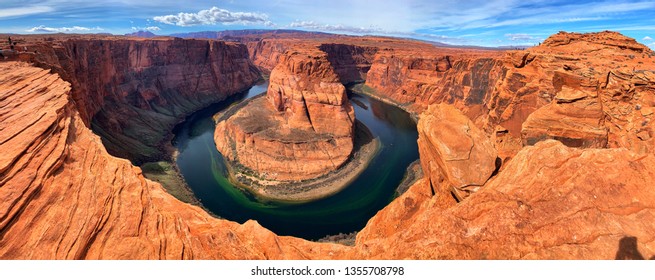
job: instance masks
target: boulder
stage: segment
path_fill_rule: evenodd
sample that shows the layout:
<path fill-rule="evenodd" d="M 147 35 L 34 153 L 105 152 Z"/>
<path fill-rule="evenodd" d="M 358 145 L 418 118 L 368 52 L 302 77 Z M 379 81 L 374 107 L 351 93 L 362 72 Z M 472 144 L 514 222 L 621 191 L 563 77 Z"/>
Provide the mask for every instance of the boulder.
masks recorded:
<path fill-rule="evenodd" d="M 449 197 L 450 190 L 460 201 L 483 186 L 497 168 L 497 152 L 493 143 L 485 133 L 475 126 L 472 121 L 452 105 L 444 104 L 436 104 L 429 107 L 421 116 L 418 123 L 419 141 L 419 149 L 423 170 L 432 182 L 433 188 L 438 186 L 437 195 Z M 439 176 L 444 176 L 445 183 L 437 183 Z"/>

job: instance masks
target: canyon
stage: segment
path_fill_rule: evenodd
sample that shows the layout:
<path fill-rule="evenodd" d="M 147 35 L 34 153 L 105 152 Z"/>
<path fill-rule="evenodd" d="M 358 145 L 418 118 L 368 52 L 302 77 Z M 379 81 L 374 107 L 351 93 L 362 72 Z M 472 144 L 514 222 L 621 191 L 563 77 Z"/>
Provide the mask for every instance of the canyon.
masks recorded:
<path fill-rule="evenodd" d="M 82 120 L 101 136 L 104 145 L 112 155 L 127 158 L 138 164 L 167 158 L 165 151 L 169 146 L 171 130 L 181 117 L 247 88 L 261 77 L 248 58 L 247 50 L 243 45 L 219 41 L 131 39 L 119 37 L 103 37 L 97 38 L 86 36 L 71 40 L 58 40 L 56 35 L 42 40 L 29 40 L 25 47 L 36 52 L 31 59 L 38 66 L 58 74 L 72 85 L 71 95 L 78 108 Z"/>
<path fill-rule="evenodd" d="M 0 258 L 7 259 L 585 259 L 650 258 L 655 254 L 655 164 L 652 116 L 655 108 L 655 52 L 616 31 L 584 34 L 562 32 L 527 50 L 499 51 L 435 46 L 424 42 L 380 37 L 355 37 L 339 35 L 284 33 L 235 35 L 237 42 L 165 38 L 146 39 L 99 36 L 25 36 L 26 46 L 37 53 L 0 64 Z M 252 220 L 241 224 L 213 217 L 202 209 L 176 200 L 159 184 L 145 178 L 135 163 L 166 157 L 167 132 L 187 114 L 251 86 L 262 74 L 271 74 L 268 95 L 257 99 L 293 124 L 344 136 L 342 155 L 352 146 L 352 107 L 343 93 L 343 84 L 358 82 L 365 93 L 403 108 L 417 116 L 418 141 L 423 177 L 370 220 L 357 235 L 354 246 L 313 242 L 289 236 L 278 236 Z M 316 103 L 318 115 L 302 113 L 315 105 L 297 103 L 309 88 L 291 84 L 295 77 L 336 95 Z M 323 113 L 341 115 L 334 124 L 326 125 Z M 323 65 L 320 71 L 307 71 L 309 66 Z M 236 131 L 229 136 L 248 138 Z M 623 248 L 626 239 L 634 248 Z"/>

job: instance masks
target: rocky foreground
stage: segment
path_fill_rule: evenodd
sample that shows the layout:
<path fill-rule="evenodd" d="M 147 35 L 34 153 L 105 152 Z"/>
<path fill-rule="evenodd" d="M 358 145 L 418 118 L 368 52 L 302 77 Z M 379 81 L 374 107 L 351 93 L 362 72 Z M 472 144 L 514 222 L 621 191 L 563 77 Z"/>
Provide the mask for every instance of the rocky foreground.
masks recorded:
<path fill-rule="evenodd" d="M 418 125 L 420 157 L 425 176 L 375 216 L 358 235 L 355 246 L 315 243 L 291 237 L 279 237 L 250 220 L 242 225 L 212 217 L 199 208 L 180 202 L 165 192 L 160 185 L 144 178 L 129 161 L 109 155 L 99 137 L 89 129 L 91 99 L 101 99 L 96 91 L 84 91 L 70 77 L 22 62 L 0 62 L 0 257 L 7 259 L 206 259 L 340 259 L 351 258 L 384 259 L 624 259 L 652 258 L 655 254 L 655 166 L 652 117 L 655 104 L 655 52 L 616 32 L 586 34 L 564 33 L 553 35 L 539 46 L 525 51 L 499 52 L 437 48 L 422 43 L 381 38 L 304 38 L 320 44 L 342 83 L 363 78 L 377 96 L 421 115 Z M 253 63 L 264 70 L 277 63 L 299 38 L 262 38 L 243 38 Z M 37 66 L 43 66 L 43 59 L 35 58 Z"/>

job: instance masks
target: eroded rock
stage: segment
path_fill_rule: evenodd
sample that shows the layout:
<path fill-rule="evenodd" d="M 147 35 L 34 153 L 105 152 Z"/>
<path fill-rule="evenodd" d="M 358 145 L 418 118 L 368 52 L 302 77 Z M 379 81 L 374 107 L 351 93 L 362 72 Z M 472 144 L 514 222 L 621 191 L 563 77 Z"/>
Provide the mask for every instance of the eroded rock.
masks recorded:
<path fill-rule="evenodd" d="M 307 51 L 289 51 L 271 73 L 269 87 L 265 98 L 258 99 L 242 108 L 232 116 L 228 116 L 217 125 L 215 133 L 215 140 L 218 150 L 229 159 L 255 172 L 263 178 L 278 181 L 297 181 L 317 178 L 341 167 L 348 159 L 353 149 L 354 125 L 355 118 L 352 106 L 348 100 L 345 90 L 327 58 L 326 54 L 317 49 Z"/>
<path fill-rule="evenodd" d="M 451 191 L 460 201 L 483 186 L 497 168 L 496 164 L 497 158 L 497 152 L 494 145 L 486 134 L 476 127 L 474 123 L 453 106 L 446 104 L 431 105 L 421 116 L 417 127 L 419 134 L 418 144 L 422 166 L 428 176 L 437 195 L 449 200 Z M 446 177 L 440 182 L 442 176 Z"/>
<path fill-rule="evenodd" d="M 425 187 L 426 182 L 419 182 L 375 216 L 358 236 L 356 246 L 358 257 L 392 259 L 612 259 L 626 255 L 626 250 L 637 252 L 646 259 L 655 256 L 653 237 L 655 230 L 655 189 L 649 187 L 655 183 L 655 174 L 651 167 L 655 162 L 653 154 L 639 155 L 625 149 L 585 149 L 569 148 L 557 141 L 547 140 L 523 148 L 504 168 L 501 172 L 477 192 L 462 202 L 445 210 L 438 206 L 438 197 L 429 198 L 415 191 Z M 632 241 L 630 247 L 626 248 L 626 237 Z"/>
<path fill-rule="evenodd" d="M 652 258 L 655 253 L 655 204 L 655 180 L 651 116 L 655 106 L 651 52 L 646 47 L 616 33 L 605 32 L 593 34 L 557 34 L 529 52 L 535 58 L 523 63 L 523 55 L 517 55 L 519 68 L 510 60 L 499 62 L 494 56 L 493 68 L 508 71 L 492 83 L 477 81 L 478 85 L 491 84 L 499 90 L 485 96 L 489 117 L 486 121 L 485 110 L 467 110 L 465 115 L 504 140 L 521 129 L 524 120 L 539 108 L 550 105 L 563 87 L 597 94 L 608 131 L 608 149 L 570 148 L 556 141 L 546 140 L 523 148 L 502 165 L 501 170 L 478 191 L 460 203 L 443 207 L 432 191 L 448 183 L 445 179 L 433 180 L 436 168 L 424 170 L 427 176 L 374 216 L 358 235 L 355 247 L 314 243 L 290 237 L 279 237 L 250 220 L 242 225 L 213 218 L 201 209 L 175 200 L 157 184 L 145 179 L 130 162 L 108 155 L 99 138 L 89 130 L 79 113 L 88 109 L 70 100 L 70 85 L 46 71 L 23 64 L 0 62 L 0 252 L 0 258 L 7 259 L 169 259 L 289 259 L 342 259 L 346 258 L 415 259 L 576 259 Z M 379 84 L 401 81 L 409 76 L 405 74 L 380 78 Z M 58 61 L 54 52 L 43 51 L 42 63 Z M 593 95 L 583 98 L 565 98 L 569 105 L 588 101 Z M 463 81 L 475 75 L 449 73 L 445 71 Z M 430 89 L 427 79 L 413 85 Z M 438 91 L 425 89 L 420 96 L 429 96 Z M 393 60 L 389 54 L 379 57 L 381 62 Z M 98 97 L 91 90 L 87 104 Z M 431 70 L 426 75 L 440 75 Z"/>
<path fill-rule="evenodd" d="M 560 141 L 566 145 L 571 147 L 592 148 L 603 148 L 607 146 L 608 138 L 608 130 L 605 126 L 604 122 L 605 116 L 598 98 L 587 97 L 586 93 L 582 91 L 557 94 L 556 100 L 532 113 L 523 124 L 522 133 L 522 137 L 524 145 L 533 145 L 537 142 L 547 139 L 555 139 Z"/>

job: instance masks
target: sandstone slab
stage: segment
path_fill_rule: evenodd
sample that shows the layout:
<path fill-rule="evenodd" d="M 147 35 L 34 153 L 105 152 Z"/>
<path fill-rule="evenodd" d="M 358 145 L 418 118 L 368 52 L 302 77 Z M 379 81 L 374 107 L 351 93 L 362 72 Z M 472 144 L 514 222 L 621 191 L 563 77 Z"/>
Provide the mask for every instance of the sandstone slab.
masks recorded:
<path fill-rule="evenodd" d="M 439 187 L 438 195 L 447 197 L 450 191 L 460 199 L 467 197 L 471 193 L 477 191 L 479 187 L 483 186 L 497 168 L 496 164 L 497 158 L 497 152 L 494 145 L 486 134 L 474 125 L 475 124 L 452 105 L 444 104 L 432 105 L 422 114 L 418 124 L 419 138 L 418 143 L 422 166 L 432 174 L 440 173 L 446 180 L 441 184 L 436 177 L 429 177 L 434 187 Z"/>

